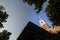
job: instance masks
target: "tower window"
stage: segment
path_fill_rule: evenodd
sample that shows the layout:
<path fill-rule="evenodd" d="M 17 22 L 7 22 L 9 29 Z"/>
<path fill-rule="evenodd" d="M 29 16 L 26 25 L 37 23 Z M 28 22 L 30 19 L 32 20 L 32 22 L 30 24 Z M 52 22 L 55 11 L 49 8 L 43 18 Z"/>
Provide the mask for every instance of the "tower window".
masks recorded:
<path fill-rule="evenodd" d="M 41 23 L 43 23 L 42 21 Z"/>

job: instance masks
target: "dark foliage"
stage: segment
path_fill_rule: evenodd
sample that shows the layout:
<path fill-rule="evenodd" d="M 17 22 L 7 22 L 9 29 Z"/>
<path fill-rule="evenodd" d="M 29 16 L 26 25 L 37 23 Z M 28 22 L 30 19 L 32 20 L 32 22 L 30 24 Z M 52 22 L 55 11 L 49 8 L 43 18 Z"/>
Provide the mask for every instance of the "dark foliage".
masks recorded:
<path fill-rule="evenodd" d="M 1 4 L 0 6 L 0 10 L 5 10 L 5 9 Z"/>
<path fill-rule="evenodd" d="M 5 20 L 8 18 L 8 14 L 7 14 L 5 10 L 4 12 L 4 7 L 2 6 L 0 6 L 0 28 L 4 27 L 2 23 L 7 21 Z"/>
<path fill-rule="evenodd" d="M 42 7 L 43 3 L 47 0 L 23 0 L 23 2 L 27 3 L 32 6 L 33 4 L 35 6 L 35 10 L 36 10 L 38 11 L 35 13 L 39 13 L 42 9 Z"/>
<path fill-rule="evenodd" d="M 46 12 L 47 16 L 52 23 L 52 25 L 60 26 L 60 0 L 50 0 L 48 6 L 47 4 Z"/>
<path fill-rule="evenodd" d="M 4 31 L 0 32 L 0 40 L 9 40 L 9 38 L 11 34 L 10 32 L 7 32 L 7 30 L 2 30 Z"/>
<path fill-rule="evenodd" d="M 5 10 L 4 12 L 5 8 L 4 7 L 0 5 L 0 28 L 4 27 L 2 23 L 4 22 L 8 22 L 5 20 L 8 18 L 8 14 L 6 12 Z M 11 34 L 11 33 L 6 30 L 2 30 L 4 31 L 0 32 L 0 40 L 9 40 L 9 38 Z"/>
<path fill-rule="evenodd" d="M 46 8 L 46 14 L 48 18 L 52 23 L 53 26 L 60 26 L 60 0 L 49 0 L 49 2 Z M 30 5 L 35 5 L 35 10 L 37 10 L 38 15 L 40 11 L 41 11 L 43 3 L 48 0 L 23 0 L 24 2 L 29 4 Z"/>

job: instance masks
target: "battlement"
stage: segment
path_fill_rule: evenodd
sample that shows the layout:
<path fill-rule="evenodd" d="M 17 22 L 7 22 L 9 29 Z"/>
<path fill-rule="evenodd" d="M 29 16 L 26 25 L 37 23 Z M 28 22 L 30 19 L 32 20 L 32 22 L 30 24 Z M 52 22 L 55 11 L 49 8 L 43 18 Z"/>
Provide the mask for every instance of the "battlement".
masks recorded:
<path fill-rule="evenodd" d="M 39 24 L 42 26 L 40 27 L 51 33 L 58 33 L 60 30 L 60 26 L 54 26 L 54 28 L 49 27 L 47 23 L 42 19 L 39 19 Z"/>

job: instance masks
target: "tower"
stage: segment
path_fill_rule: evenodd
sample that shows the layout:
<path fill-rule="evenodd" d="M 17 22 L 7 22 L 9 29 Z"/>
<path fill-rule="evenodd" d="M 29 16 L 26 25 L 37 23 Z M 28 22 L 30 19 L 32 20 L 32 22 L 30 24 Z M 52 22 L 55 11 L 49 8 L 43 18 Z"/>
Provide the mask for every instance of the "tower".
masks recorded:
<path fill-rule="evenodd" d="M 43 19 L 39 19 L 39 23 L 43 29 L 48 30 L 49 28 L 49 27 Z"/>
<path fill-rule="evenodd" d="M 42 28 L 51 33 L 58 33 L 60 30 L 60 26 L 54 26 L 54 28 L 49 27 L 43 19 L 39 19 L 39 24 L 40 24 Z"/>

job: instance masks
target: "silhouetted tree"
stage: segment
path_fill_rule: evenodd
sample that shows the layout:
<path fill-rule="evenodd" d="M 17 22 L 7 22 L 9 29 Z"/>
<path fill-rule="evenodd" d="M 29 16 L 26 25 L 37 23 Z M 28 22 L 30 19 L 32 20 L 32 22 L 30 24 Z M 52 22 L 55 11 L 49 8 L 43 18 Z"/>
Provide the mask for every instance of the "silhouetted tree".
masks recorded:
<path fill-rule="evenodd" d="M 3 30 L 3 32 L 0 32 L 0 40 L 9 40 L 9 38 L 11 34 L 10 32 L 7 32 L 7 30 Z"/>
<path fill-rule="evenodd" d="M 7 14 L 5 10 L 4 12 L 4 7 L 2 6 L 0 6 L 0 28 L 4 27 L 2 23 L 7 21 L 5 20 L 8 18 L 8 14 Z"/>
<path fill-rule="evenodd" d="M 46 11 L 46 14 L 48 18 L 52 23 L 53 27 L 54 25 L 59 26 L 60 26 L 60 0 L 49 0 L 48 3 L 48 4 L 45 11 Z M 39 11 L 36 12 L 39 13 L 41 11 L 43 3 L 48 0 L 23 0 L 24 2 L 29 4 L 30 5 L 35 5 L 35 9 Z"/>
<path fill-rule="evenodd" d="M 47 4 L 46 12 L 47 16 L 52 23 L 53 25 L 60 26 L 60 0 L 50 0 L 48 6 Z"/>
<path fill-rule="evenodd" d="M 33 4 L 35 7 L 35 11 L 36 9 L 38 14 L 40 11 L 41 11 L 43 3 L 47 0 L 23 0 L 23 2 L 27 3 L 32 6 Z"/>
<path fill-rule="evenodd" d="M 5 20 L 8 18 L 8 14 L 6 12 L 5 10 L 4 12 L 5 8 L 4 7 L 0 5 L 0 28 L 3 28 L 4 27 L 2 23 L 4 22 L 8 22 Z M 11 34 L 11 33 L 6 30 L 2 30 L 4 31 L 0 32 L 0 40 L 9 40 L 9 38 Z"/>
<path fill-rule="evenodd" d="M 1 4 L 0 6 L 0 10 L 5 10 L 5 9 Z"/>

